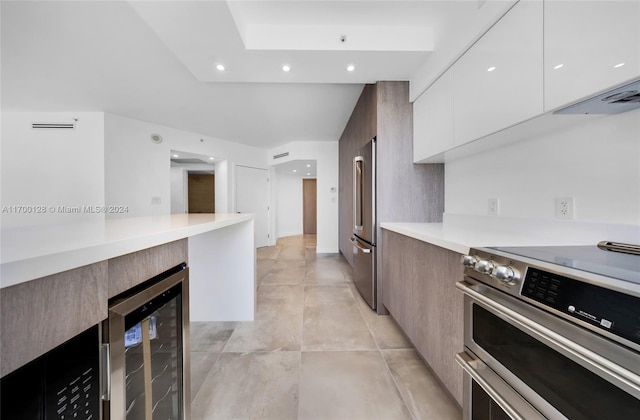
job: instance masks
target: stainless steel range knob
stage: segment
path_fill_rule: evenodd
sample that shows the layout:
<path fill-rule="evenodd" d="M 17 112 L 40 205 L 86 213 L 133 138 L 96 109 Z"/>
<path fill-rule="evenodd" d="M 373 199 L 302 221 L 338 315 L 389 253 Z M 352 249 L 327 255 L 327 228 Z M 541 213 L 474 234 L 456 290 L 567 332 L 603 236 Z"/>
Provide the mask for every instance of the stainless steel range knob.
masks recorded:
<path fill-rule="evenodd" d="M 498 266 L 493 270 L 492 276 L 504 283 L 512 283 L 516 281 L 520 278 L 519 272 L 515 269 L 509 266 Z"/>
<path fill-rule="evenodd" d="M 488 260 L 480 260 L 476 265 L 475 270 L 480 273 L 489 275 L 493 272 L 495 265 L 492 261 Z"/>
<path fill-rule="evenodd" d="M 461 262 L 465 267 L 474 268 L 478 261 L 478 260 L 475 256 L 465 255 L 461 257 Z"/>

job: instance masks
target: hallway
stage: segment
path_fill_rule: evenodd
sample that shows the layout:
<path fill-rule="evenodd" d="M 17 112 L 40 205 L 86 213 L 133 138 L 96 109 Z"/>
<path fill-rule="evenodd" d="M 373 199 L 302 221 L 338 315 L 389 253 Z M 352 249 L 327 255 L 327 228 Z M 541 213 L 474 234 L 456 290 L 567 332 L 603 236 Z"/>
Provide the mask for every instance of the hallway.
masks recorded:
<path fill-rule="evenodd" d="M 191 323 L 191 386 L 193 419 L 433 419 L 441 420 L 461 418 L 461 413 L 419 357 L 390 317 L 376 315 L 358 294 L 352 282 L 352 269 L 340 254 L 315 254 L 315 234 L 280 238 L 276 246 L 261 248 L 257 250 L 257 270 L 258 292 L 255 322 Z"/>

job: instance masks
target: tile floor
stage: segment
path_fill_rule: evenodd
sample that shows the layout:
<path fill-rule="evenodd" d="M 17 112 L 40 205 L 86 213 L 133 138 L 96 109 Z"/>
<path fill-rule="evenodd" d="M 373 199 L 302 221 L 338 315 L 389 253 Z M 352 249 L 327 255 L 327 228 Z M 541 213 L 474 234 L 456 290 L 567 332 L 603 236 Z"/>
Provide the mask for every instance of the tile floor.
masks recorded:
<path fill-rule="evenodd" d="M 389 419 L 423 419 L 444 420 L 462 418 L 459 408 L 448 396 L 390 317 L 375 315 L 353 287 L 351 267 L 340 254 L 315 254 L 315 234 L 280 238 L 276 246 L 259 249 L 257 253 L 258 294 L 255 322 L 191 323 L 191 368 L 192 416 L 193 420 L 226 419 L 316 419 L 330 420 Z"/>

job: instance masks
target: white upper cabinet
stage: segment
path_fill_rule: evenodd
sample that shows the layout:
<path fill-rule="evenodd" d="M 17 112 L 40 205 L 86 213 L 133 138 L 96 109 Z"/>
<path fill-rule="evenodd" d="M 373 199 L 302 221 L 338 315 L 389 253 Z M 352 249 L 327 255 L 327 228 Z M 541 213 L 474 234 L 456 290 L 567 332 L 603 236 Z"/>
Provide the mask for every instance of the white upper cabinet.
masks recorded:
<path fill-rule="evenodd" d="M 640 1 L 635 0 L 613 1 L 576 1 L 546 0 L 544 6 L 544 39 L 545 111 L 552 110 L 640 76 Z"/>
<path fill-rule="evenodd" d="M 414 122 L 413 155 L 415 163 L 425 163 L 427 159 L 451 149 L 454 145 L 453 136 L 453 73 L 449 71 L 444 74 L 424 93 L 414 102 L 413 107 Z M 444 160 L 435 158 L 428 161 L 431 162 Z"/>
<path fill-rule="evenodd" d="M 521 0 L 453 65 L 454 87 L 453 105 L 454 109 L 454 146 L 466 143 L 498 131 L 543 113 L 543 1 Z"/>

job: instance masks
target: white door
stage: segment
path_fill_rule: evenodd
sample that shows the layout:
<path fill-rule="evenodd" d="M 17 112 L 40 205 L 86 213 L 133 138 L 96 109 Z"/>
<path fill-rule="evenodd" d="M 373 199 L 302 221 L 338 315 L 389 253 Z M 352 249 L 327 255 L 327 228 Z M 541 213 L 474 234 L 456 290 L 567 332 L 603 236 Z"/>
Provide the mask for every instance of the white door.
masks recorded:
<path fill-rule="evenodd" d="M 269 234 L 268 225 L 268 170 L 242 166 L 236 166 L 236 211 L 242 213 L 255 213 L 255 218 L 254 222 L 256 247 L 263 247 L 268 245 Z"/>

